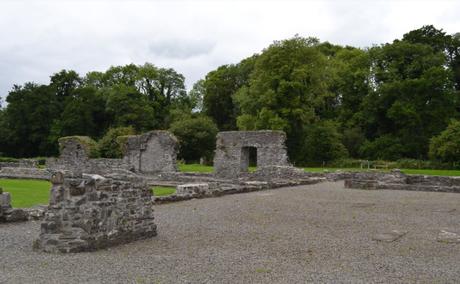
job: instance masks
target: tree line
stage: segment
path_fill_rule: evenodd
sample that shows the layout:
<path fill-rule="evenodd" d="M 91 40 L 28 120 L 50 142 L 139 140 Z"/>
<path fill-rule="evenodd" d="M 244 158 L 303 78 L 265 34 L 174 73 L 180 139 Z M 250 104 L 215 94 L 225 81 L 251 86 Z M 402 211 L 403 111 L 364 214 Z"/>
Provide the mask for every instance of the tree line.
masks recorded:
<path fill-rule="evenodd" d="M 63 70 L 51 76 L 49 85 L 30 83 L 13 87 L 6 99 L 7 105 L 0 110 L 0 151 L 4 156 L 23 157 L 57 155 L 57 139 L 62 136 L 85 135 L 104 142 L 103 156 L 116 156 L 120 153 L 109 150 L 116 136 L 143 132 L 153 129 L 169 129 L 180 139 L 180 157 L 186 160 L 197 160 L 201 157 L 211 158 L 216 131 L 273 129 L 286 131 L 288 137 L 287 146 L 291 161 L 298 165 L 315 164 L 348 157 L 355 158 L 394 160 L 404 158 L 423 159 L 460 160 L 460 154 L 454 149 L 444 150 L 456 137 L 460 107 L 460 34 L 450 35 L 432 26 L 425 26 L 407 33 L 390 43 L 364 48 L 337 45 L 299 36 L 275 42 L 262 51 L 235 64 L 223 65 L 210 72 L 187 93 L 184 82 L 184 76 L 172 69 L 160 68 L 152 64 L 115 66 L 104 72 L 91 72 L 82 77 L 74 71 Z"/>

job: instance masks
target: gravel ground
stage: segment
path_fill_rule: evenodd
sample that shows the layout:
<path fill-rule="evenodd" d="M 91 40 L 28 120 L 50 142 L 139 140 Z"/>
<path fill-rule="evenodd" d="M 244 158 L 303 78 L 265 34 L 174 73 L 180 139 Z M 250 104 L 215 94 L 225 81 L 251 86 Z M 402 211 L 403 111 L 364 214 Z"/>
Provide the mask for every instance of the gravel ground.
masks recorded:
<path fill-rule="evenodd" d="M 307 282 L 374 283 L 454 283 L 460 281 L 460 244 L 438 242 L 436 238 L 441 230 L 460 232 L 460 194 L 424 192 L 386 191 L 370 191 L 343 189 L 343 182 L 337 182 L 225 196 L 217 198 L 194 200 L 155 206 L 159 235 L 153 239 L 141 241 L 96 252 L 62 255 L 41 253 L 32 251 L 32 242 L 39 234 L 39 222 L 0 225 L 0 283 L 303 283 Z M 374 236 L 393 230 L 408 231 L 404 236 L 393 242 L 373 241 Z"/>

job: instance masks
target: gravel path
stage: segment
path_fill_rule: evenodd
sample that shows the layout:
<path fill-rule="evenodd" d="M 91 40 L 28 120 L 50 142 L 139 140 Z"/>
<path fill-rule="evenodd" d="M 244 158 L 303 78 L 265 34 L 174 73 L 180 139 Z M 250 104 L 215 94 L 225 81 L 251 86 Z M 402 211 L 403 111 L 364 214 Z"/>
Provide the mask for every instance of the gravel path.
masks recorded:
<path fill-rule="evenodd" d="M 337 182 L 225 196 L 217 198 L 194 200 L 156 206 L 156 213 L 159 235 L 155 238 L 96 252 L 62 255 L 46 254 L 32 251 L 32 240 L 38 236 L 40 223 L 0 224 L 0 283 L 303 283 L 307 282 L 384 283 L 454 283 L 460 280 L 460 244 L 441 243 L 435 240 L 441 230 L 460 232 L 460 194 L 424 192 L 382 191 L 368 191 L 344 189 L 343 182 Z M 404 236 L 393 242 L 373 241 L 374 236 L 393 230 L 408 231 Z"/>

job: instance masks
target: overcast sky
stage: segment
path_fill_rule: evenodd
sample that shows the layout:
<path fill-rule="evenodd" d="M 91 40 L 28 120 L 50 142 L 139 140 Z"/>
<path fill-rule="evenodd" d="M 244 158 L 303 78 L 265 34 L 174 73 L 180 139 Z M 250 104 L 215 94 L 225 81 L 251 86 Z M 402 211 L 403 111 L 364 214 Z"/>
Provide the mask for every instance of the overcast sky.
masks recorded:
<path fill-rule="evenodd" d="M 50 74 L 63 69 L 74 69 L 82 75 L 91 70 L 103 71 L 112 65 L 152 63 L 161 67 L 172 67 L 185 76 L 188 88 L 210 71 L 223 64 L 236 63 L 242 59 L 260 51 L 275 40 L 285 39 L 297 34 L 301 36 L 311 36 L 338 44 L 364 47 L 391 41 L 409 31 L 430 23 L 450 34 L 460 32 L 460 1 L 439 0 L 435 1 L 338 1 L 290 1 L 234 0 L 194 1 L 190 0 L 146 1 L 114 0 L 110 1 L 86 0 L 75 1 L 67 0 L 54 1 L 48 0 L 0 0 L 0 96 L 5 97 L 13 85 L 31 81 L 48 84 Z"/>

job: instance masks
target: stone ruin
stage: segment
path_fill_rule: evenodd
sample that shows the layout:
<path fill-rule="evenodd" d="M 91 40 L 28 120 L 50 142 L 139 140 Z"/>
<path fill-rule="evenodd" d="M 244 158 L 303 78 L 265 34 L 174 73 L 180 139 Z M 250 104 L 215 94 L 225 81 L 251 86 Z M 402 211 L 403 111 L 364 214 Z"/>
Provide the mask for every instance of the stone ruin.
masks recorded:
<path fill-rule="evenodd" d="M 9 222 L 26 221 L 28 218 L 28 213 L 23 210 L 19 208 L 12 208 L 11 203 L 11 197 L 9 193 L 7 192 L 3 192 L 3 188 L 0 188 L 0 223 L 3 222 Z"/>
<path fill-rule="evenodd" d="M 362 172 L 349 174 L 345 179 L 344 184 L 346 188 L 376 190 L 398 190 L 421 191 L 448 192 L 455 192 L 460 193 L 460 177 L 437 176 L 415 175 L 406 175 L 397 169 L 389 173 L 375 172 Z"/>
<path fill-rule="evenodd" d="M 178 170 L 177 165 L 177 150 L 178 140 L 174 135 L 167 131 L 151 131 L 141 135 L 128 137 L 124 150 L 125 154 L 123 159 L 130 167 L 135 172 L 146 174 L 153 174 L 161 172 L 175 172 Z"/>
<path fill-rule="evenodd" d="M 110 174 L 114 172 L 126 172 L 128 171 L 140 174 L 154 174 L 164 172 L 173 172 L 177 171 L 176 159 L 177 153 L 177 140 L 169 131 L 152 131 L 136 136 L 128 136 L 124 146 L 123 144 L 124 156 L 122 159 L 92 158 L 92 150 L 95 145 L 90 144 L 92 140 L 88 137 L 71 136 L 59 139 L 60 147 L 60 157 L 57 159 L 49 159 L 47 163 L 47 167 L 52 170 L 61 170 L 80 174 L 84 173 L 105 174 Z"/>
<path fill-rule="evenodd" d="M 268 167 L 291 167 L 289 162 L 285 144 L 286 136 L 284 132 L 280 131 L 275 131 L 265 130 L 263 131 L 231 131 L 221 132 L 217 135 L 216 148 L 214 160 L 214 168 L 216 177 L 228 178 L 232 179 L 238 177 L 248 172 L 250 153 L 252 151 L 256 151 L 258 169 L 262 169 Z"/>
<path fill-rule="evenodd" d="M 38 161 L 33 159 L 21 159 L 11 162 L 0 162 L 0 177 L 5 178 L 21 178 L 42 179 L 49 179 L 49 174 L 46 169 L 40 169 L 38 166 Z"/>
<path fill-rule="evenodd" d="M 147 185 L 141 181 L 131 182 L 102 177 L 97 175 L 86 175 L 68 178 L 61 172 L 57 172 L 51 177 L 52 187 L 50 197 L 50 203 L 41 226 L 41 234 L 34 244 L 34 248 L 46 252 L 75 252 L 90 251 L 115 245 L 152 237 L 156 235 L 156 226 L 154 222 L 151 191 Z"/>

